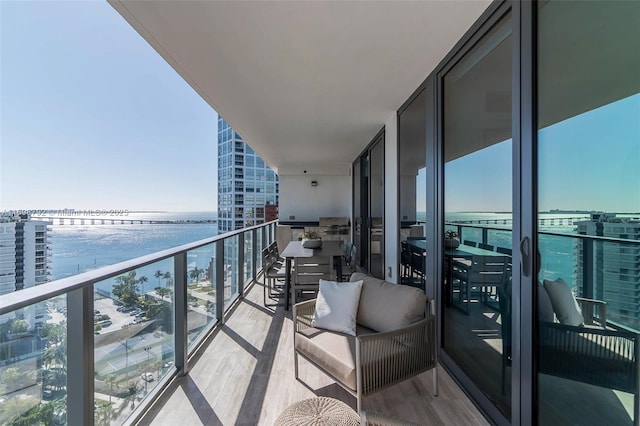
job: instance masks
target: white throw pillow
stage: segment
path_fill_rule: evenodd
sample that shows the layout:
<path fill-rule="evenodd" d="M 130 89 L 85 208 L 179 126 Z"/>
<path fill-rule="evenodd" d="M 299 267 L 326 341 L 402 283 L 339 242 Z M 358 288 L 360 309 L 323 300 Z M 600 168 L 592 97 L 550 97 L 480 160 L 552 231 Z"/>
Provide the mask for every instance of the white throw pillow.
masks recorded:
<path fill-rule="evenodd" d="M 337 282 L 322 280 L 319 281 L 319 291 L 317 297 L 314 315 L 312 321 L 312 326 L 356 336 L 356 320 L 363 281 L 351 282 Z"/>
<path fill-rule="evenodd" d="M 579 306 L 572 291 L 566 283 L 560 277 L 554 281 L 544 280 L 544 288 L 545 288 L 553 306 L 554 311 L 560 323 L 575 326 L 580 326 L 585 322 Z"/>
<path fill-rule="evenodd" d="M 552 303 L 548 294 L 544 286 L 538 280 L 538 317 L 539 321 L 548 322 L 554 322 L 554 311 Z"/>

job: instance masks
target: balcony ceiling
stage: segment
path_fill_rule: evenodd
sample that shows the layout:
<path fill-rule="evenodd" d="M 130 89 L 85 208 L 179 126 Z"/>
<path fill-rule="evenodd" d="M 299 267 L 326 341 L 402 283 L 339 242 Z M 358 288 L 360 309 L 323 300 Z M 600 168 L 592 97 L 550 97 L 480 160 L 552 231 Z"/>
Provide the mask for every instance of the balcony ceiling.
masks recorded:
<path fill-rule="evenodd" d="M 489 5 L 490 0 L 455 1 L 319 2 L 133 1 L 110 0 L 111 4 L 190 85 L 280 174 L 299 174 L 305 168 L 312 173 L 340 169 L 346 171 L 354 159 Z"/>

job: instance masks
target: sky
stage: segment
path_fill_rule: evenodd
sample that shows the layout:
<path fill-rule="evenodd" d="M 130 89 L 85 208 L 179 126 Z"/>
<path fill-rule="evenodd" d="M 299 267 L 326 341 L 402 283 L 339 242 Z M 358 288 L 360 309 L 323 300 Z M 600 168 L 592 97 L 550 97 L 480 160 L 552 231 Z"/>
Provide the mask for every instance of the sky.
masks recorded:
<path fill-rule="evenodd" d="M 640 213 L 640 105 L 640 93 L 556 123 L 540 130 L 538 134 L 538 197 L 539 211 L 548 211 L 553 209 L 568 210 L 602 211 L 622 213 Z M 445 210 L 449 212 L 508 212 L 512 210 L 512 140 L 507 140 L 449 162 L 445 165 Z M 417 211 L 425 211 L 425 173 L 423 168 L 417 176 Z"/>
<path fill-rule="evenodd" d="M 0 9 L 0 210 L 55 209 L 67 208 L 113 210 L 212 211 L 217 210 L 217 114 L 106 1 L 7 1 L 1 0 Z"/>

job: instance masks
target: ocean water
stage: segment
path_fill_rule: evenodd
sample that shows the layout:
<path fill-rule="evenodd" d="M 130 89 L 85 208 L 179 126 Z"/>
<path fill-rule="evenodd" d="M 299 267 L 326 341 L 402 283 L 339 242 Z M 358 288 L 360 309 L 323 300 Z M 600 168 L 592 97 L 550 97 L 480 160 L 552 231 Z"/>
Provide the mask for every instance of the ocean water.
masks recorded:
<path fill-rule="evenodd" d="M 165 224 L 138 224 L 60 225 L 58 220 L 54 220 L 54 224 L 50 226 L 49 245 L 52 251 L 51 260 L 52 280 L 64 278 L 84 272 L 199 240 L 218 235 L 217 223 Z M 131 213 L 122 219 L 151 220 L 215 220 L 215 212 L 198 212 L 196 213 Z M 189 252 L 188 261 L 190 267 L 207 268 L 213 254 L 213 248 L 207 247 Z M 159 285 L 160 281 L 152 276 L 158 269 L 164 272 L 173 270 L 172 261 L 167 260 L 160 263 L 153 264 L 139 270 L 138 276 L 145 275 L 149 280 L 148 289 Z M 113 280 L 97 284 L 99 288 L 110 292 Z"/>
<path fill-rule="evenodd" d="M 51 255 L 52 279 L 60 279 L 80 273 L 217 235 L 217 223 L 148 224 L 60 225 L 58 220 L 54 220 L 49 236 Z M 576 258 L 576 239 L 570 237 L 576 227 L 568 222 L 567 218 L 587 217 L 587 215 L 569 214 L 544 214 L 545 225 L 540 225 L 540 230 L 567 235 L 561 236 L 541 234 L 539 240 L 542 262 L 541 279 L 555 279 L 560 277 L 573 286 Z M 507 213 L 447 213 L 447 221 L 475 222 L 476 226 L 478 221 L 499 221 L 495 223 L 477 225 L 506 229 L 502 230 L 489 230 L 488 243 L 495 246 L 512 247 L 510 224 L 501 222 L 512 217 Z M 128 213 L 121 219 L 190 221 L 214 220 L 216 216 L 213 212 L 168 213 L 164 212 Z M 171 259 L 142 268 L 138 272 L 138 276 L 144 275 L 150 280 L 144 285 L 153 288 L 164 282 L 153 277 L 156 271 L 173 271 Z M 188 253 L 189 268 L 207 269 L 213 255 L 213 247 L 206 247 Z M 463 228 L 462 238 L 482 242 L 482 229 Z M 97 284 L 102 290 L 110 291 L 114 280 Z M 418 213 L 418 220 L 423 220 L 425 213 Z M 550 225 L 550 219 L 556 219 L 555 225 Z M 104 217 L 111 220 L 115 217 Z"/>

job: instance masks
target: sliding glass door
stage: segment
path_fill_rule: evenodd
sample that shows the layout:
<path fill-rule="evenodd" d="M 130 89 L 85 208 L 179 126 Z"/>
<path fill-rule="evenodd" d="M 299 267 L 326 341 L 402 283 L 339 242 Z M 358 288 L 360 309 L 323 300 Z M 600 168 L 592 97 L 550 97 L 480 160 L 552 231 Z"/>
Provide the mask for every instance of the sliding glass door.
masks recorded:
<path fill-rule="evenodd" d="M 464 372 L 477 388 L 509 419 L 511 412 L 511 322 L 510 300 L 512 280 L 512 201 L 511 78 L 512 70 L 511 17 L 507 14 L 495 24 L 445 72 L 442 80 L 443 106 L 444 215 L 443 255 L 441 293 L 442 301 L 442 345 L 445 352 Z"/>
<path fill-rule="evenodd" d="M 574 2 L 553 1 L 540 3 L 538 10 L 538 134 L 538 240 L 540 259 L 538 299 L 538 424 L 625 425 L 638 424 L 638 352 L 640 321 L 640 1 Z"/>

